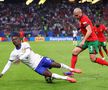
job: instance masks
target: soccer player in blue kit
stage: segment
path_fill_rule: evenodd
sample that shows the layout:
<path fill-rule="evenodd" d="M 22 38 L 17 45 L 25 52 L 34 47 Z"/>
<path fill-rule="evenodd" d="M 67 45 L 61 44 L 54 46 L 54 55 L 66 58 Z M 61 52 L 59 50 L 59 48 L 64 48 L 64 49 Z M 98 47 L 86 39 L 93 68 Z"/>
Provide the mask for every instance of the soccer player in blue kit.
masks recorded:
<path fill-rule="evenodd" d="M 0 79 L 3 76 L 10 67 L 12 63 L 17 63 L 21 61 L 23 63 L 32 69 L 39 74 L 45 77 L 49 77 L 57 79 L 61 79 L 74 83 L 76 82 L 76 79 L 72 78 L 68 76 L 64 76 L 54 73 L 52 73 L 48 70 L 51 68 L 63 68 L 68 70 L 72 72 L 79 73 L 81 73 L 81 70 L 79 69 L 75 69 L 71 68 L 68 66 L 62 63 L 58 63 L 51 59 L 47 57 L 45 57 L 33 52 L 30 47 L 29 43 L 25 42 L 21 42 L 20 38 L 18 33 L 13 33 L 15 34 L 11 35 L 11 39 L 15 47 L 13 51 L 11 52 L 10 57 L 7 63 L 2 71 L 0 75 Z"/>

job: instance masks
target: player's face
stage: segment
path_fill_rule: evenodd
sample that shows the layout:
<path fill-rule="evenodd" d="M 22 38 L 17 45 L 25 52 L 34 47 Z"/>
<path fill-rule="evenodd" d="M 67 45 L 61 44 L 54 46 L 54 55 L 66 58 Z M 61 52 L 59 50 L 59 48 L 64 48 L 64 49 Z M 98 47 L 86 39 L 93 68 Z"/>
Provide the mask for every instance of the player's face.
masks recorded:
<path fill-rule="evenodd" d="M 74 12 L 73 14 L 75 18 L 79 19 L 82 15 L 82 13 L 80 12 Z"/>
<path fill-rule="evenodd" d="M 81 18 L 78 16 L 80 15 L 76 13 L 75 15 L 74 13 L 74 17 L 78 19 Z"/>
<path fill-rule="evenodd" d="M 20 38 L 16 36 L 15 36 L 11 38 L 14 45 L 17 46 L 21 44 Z"/>

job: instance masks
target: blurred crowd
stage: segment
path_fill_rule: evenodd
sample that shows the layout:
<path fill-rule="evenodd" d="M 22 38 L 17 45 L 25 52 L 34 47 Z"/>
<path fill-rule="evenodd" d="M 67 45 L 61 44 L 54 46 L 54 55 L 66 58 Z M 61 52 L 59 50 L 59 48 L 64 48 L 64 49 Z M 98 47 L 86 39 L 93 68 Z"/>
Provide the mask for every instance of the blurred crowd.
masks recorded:
<path fill-rule="evenodd" d="M 61 3 L 55 3 L 57 4 L 51 3 L 47 3 L 43 5 L 39 6 L 34 3 L 28 6 L 25 5 L 25 3 L 13 4 L 6 4 L 0 3 L 0 37 L 9 37 L 12 32 L 15 31 L 22 33 L 27 37 L 46 36 L 44 37 L 51 36 L 56 37 L 72 36 L 72 31 L 75 30 L 79 30 L 79 25 L 77 20 L 75 19 L 74 18 L 72 14 L 74 8 L 78 6 L 79 7 L 81 7 L 84 11 L 90 18 L 93 22 L 94 23 L 96 23 L 98 19 L 104 23 L 103 10 L 106 7 L 103 7 L 103 4 L 90 5 L 89 3 L 81 4 L 74 4 L 68 3 L 63 0 Z"/>

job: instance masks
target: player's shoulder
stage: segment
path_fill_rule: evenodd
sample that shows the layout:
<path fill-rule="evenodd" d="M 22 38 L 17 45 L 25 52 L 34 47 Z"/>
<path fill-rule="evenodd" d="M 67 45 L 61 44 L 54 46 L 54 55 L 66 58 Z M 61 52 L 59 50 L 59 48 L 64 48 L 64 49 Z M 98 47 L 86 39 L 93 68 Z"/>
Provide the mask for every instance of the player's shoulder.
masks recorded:
<path fill-rule="evenodd" d="M 14 55 L 16 53 L 16 49 L 15 48 L 11 51 L 10 55 Z"/>
<path fill-rule="evenodd" d="M 83 15 L 81 19 L 82 21 L 86 21 L 90 20 L 88 16 L 87 15 Z"/>
<path fill-rule="evenodd" d="M 22 42 L 22 45 L 29 45 L 29 43 L 27 42 Z"/>
<path fill-rule="evenodd" d="M 27 42 L 22 42 L 21 45 L 22 48 L 25 48 L 30 47 L 30 44 Z"/>

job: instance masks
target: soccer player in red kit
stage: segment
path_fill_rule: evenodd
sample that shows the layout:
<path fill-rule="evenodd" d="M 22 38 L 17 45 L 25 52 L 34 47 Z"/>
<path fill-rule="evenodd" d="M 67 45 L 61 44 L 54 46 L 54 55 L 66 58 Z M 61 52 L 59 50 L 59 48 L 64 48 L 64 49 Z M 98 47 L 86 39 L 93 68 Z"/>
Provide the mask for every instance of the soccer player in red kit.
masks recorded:
<path fill-rule="evenodd" d="M 106 28 L 104 24 L 97 24 L 95 27 L 95 31 L 97 35 L 99 42 L 99 52 L 103 59 L 105 59 L 104 56 L 103 52 L 102 51 L 101 47 L 103 47 L 103 49 L 108 57 L 108 51 L 106 47 L 106 38 L 104 34 L 105 31 L 107 34 L 107 26 Z"/>
<path fill-rule="evenodd" d="M 79 45 L 73 49 L 71 61 L 71 67 L 74 68 L 75 68 L 75 67 L 77 60 L 79 54 L 83 51 L 88 48 L 91 61 L 92 61 L 99 64 L 108 66 L 108 62 L 106 60 L 102 60 L 101 58 L 96 57 L 96 53 L 98 52 L 98 39 L 93 27 L 91 20 L 84 14 L 80 8 L 75 8 L 73 12 L 74 17 L 78 19 L 80 23 L 80 28 L 82 33 L 84 37 L 81 42 L 80 44 L 79 42 Z M 63 74 L 67 75 L 71 75 L 73 73 L 69 72 L 67 72 Z"/>

